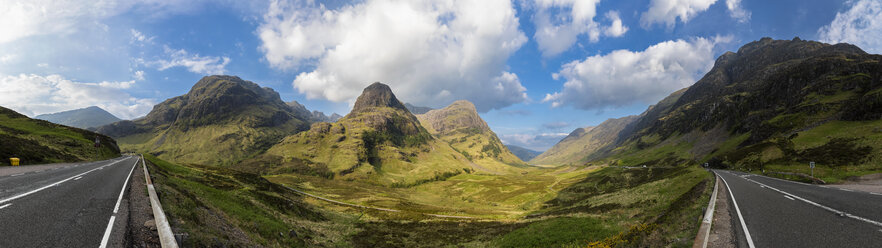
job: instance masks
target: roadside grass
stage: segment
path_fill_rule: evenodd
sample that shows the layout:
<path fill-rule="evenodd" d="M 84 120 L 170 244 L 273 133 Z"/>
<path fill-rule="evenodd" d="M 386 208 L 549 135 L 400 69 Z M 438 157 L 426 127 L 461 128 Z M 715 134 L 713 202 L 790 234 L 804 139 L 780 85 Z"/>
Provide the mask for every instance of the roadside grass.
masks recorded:
<path fill-rule="evenodd" d="M 238 247 L 245 246 L 296 247 L 337 244 L 345 244 L 349 233 L 356 231 L 351 228 L 355 220 L 345 215 L 323 211 L 303 202 L 299 196 L 254 174 L 243 173 L 224 168 L 192 165 L 186 166 L 167 162 L 145 153 L 155 184 L 163 206 L 176 232 L 182 232 L 188 235 L 184 244 L 191 247 L 228 246 Z"/>
<path fill-rule="evenodd" d="M 81 129 L 57 124 L 42 120 L 32 119 L 8 109 L 0 107 L 0 159 L 0 165 L 9 165 L 9 158 L 14 157 L 20 158 L 20 165 L 65 162 L 94 161 L 117 157 L 120 153 L 115 141 L 111 138 Z M 96 148 L 93 143 L 97 136 L 102 146 Z"/>

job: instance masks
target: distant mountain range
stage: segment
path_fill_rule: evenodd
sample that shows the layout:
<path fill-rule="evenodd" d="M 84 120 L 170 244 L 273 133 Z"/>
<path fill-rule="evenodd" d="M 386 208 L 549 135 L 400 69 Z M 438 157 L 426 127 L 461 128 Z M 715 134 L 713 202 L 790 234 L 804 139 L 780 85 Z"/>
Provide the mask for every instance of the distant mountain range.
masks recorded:
<path fill-rule="evenodd" d="M 409 103 L 404 103 L 405 107 L 413 114 L 415 115 L 424 114 L 434 109 L 427 107 L 425 107 L 415 106 Z"/>
<path fill-rule="evenodd" d="M 287 136 L 308 128 L 312 114 L 299 113 L 282 101 L 278 93 L 269 88 L 262 88 L 252 82 L 243 80 L 234 76 L 207 76 L 198 81 L 187 94 L 169 99 L 155 106 L 146 117 L 132 121 L 122 121 L 97 128 L 97 131 L 117 138 L 124 150 L 141 151 L 149 152 L 161 158 L 179 162 L 215 165 L 229 165 L 241 160 L 261 153 Z"/>
<path fill-rule="evenodd" d="M 19 158 L 21 164 L 37 164 L 61 162 L 74 162 L 99 160 L 113 158 L 120 155 L 120 151 L 115 141 L 109 137 L 82 129 L 51 123 L 47 121 L 29 118 L 12 110 L 0 106 L 0 165 L 9 165 L 9 158 L 15 157 Z M 96 148 L 96 139 L 98 143 Z"/>
<path fill-rule="evenodd" d="M 880 130 L 882 113 L 882 56 L 867 54 L 858 47 L 848 44 L 833 45 L 796 38 L 792 40 L 763 39 L 745 45 L 736 52 L 728 52 L 719 57 L 710 71 L 694 85 L 672 94 L 637 117 L 606 127 L 601 139 L 589 134 L 594 130 L 579 129 L 533 161 L 560 163 L 599 163 L 633 165 L 676 165 L 686 163 L 707 163 L 711 166 L 755 170 L 770 168 L 787 171 L 790 166 L 803 166 L 811 161 L 830 166 L 858 166 L 856 168 L 870 168 L 882 161 L 882 147 Z"/>
<path fill-rule="evenodd" d="M 101 126 L 116 122 L 122 120 L 103 109 L 96 106 L 92 106 L 90 107 L 72 110 L 49 114 L 44 114 L 36 116 L 33 118 L 49 121 L 58 124 L 80 128 L 84 129 Z"/>
<path fill-rule="evenodd" d="M 542 153 L 543 152 L 531 150 L 523 147 L 512 145 L 506 145 L 506 146 L 512 153 L 523 161 L 529 161 L 531 160 Z"/>

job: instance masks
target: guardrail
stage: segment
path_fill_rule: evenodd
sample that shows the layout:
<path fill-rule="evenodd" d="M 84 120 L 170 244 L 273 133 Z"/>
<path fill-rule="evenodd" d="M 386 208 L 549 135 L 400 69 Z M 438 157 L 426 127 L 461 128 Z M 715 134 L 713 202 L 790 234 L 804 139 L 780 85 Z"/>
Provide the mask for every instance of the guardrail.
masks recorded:
<path fill-rule="evenodd" d="M 165 214 L 160 203 L 149 175 L 143 155 L 141 155 L 141 159 L 144 172 L 150 200 L 158 233 L 160 239 L 161 247 L 166 248 L 177 248 L 178 246 L 175 240 L 175 237 L 171 229 Z"/>
<path fill-rule="evenodd" d="M 708 207 L 705 213 L 697 235 L 693 244 L 693 248 L 706 248 L 708 244 L 708 240 L 712 225 L 715 208 L 715 204 L 717 196 L 719 181 L 718 177 L 715 173 L 711 172 L 714 175 L 715 183 L 713 191 L 709 201 Z"/>

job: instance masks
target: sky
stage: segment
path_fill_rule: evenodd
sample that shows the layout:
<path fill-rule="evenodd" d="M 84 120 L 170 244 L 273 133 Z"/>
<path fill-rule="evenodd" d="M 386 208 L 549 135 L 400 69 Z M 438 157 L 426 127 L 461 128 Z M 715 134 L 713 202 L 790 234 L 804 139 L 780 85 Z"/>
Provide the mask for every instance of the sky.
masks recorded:
<path fill-rule="evenodd" d="M 203 76 L 217 74 L 234 75 L 278 91 L 284 101 L 298 101 L 311 110 L 347 114 L 364 87 L 377 81 L 389 84 L 400 101 L 439 109 L 459 99 L 470 100 L 504 143 L 544 151 L 576 128 L 597 125 L 608 119 L 640 114 L 649 106 L 673 92 L 692 85 L 710 69 L 718 56 L 760 38 L 817 40 L 829 43 L 848 42 L 874 54 L 882 53 L 882 0 L 619 0 L 397 0 L 329 1 L 141 0 L 0 0 L 0 105 L 30 116 L 98 105 L 123 120 L 146 116 L 155 104 L 186 93 Z"/>

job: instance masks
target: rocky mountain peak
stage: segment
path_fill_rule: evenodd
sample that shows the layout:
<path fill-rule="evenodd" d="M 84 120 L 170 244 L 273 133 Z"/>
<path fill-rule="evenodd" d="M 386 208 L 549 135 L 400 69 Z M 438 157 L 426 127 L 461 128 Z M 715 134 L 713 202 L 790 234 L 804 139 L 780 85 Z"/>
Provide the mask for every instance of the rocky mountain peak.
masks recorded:
<path fill-rule="evenodd" d="M 439 133 L 445 133 L 465 128 L 475 128 L 482 131 L 489 131 L 490 129 L 488 125 L 480 117 L 473 103 L 465 100 L 459 100 L 444 108 L 436 110 L 432 110 L 422 115 L 418 116 L 423 122 Z"/>
<path fill-rule="evenodd" d="M 377 81 L 364 89 L 362 94 L 357 98 L 352 112 L 356 113 L 361 112 L 373 107 L 388 107 L 407 111 L 407 109 L 402 102 L 397 99 L 389 86 L 378 82 Z"/>

